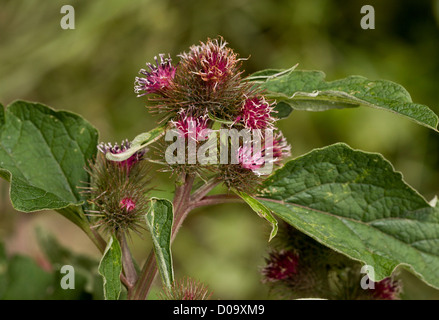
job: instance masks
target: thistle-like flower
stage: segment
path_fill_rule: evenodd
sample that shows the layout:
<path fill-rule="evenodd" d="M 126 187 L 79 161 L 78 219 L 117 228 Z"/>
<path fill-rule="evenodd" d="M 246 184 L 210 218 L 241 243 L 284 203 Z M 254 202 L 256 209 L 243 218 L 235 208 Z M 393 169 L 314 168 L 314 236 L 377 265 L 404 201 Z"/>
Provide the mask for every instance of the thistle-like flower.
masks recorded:
<path fill-rule="evenodd" d="M 174 102 L 179 102 L 178 107 L 194 107 L 204 113 L 208 112 L 213 115 L 219 118 L 233 121 L 238 112 L 244 96 L 251 93 L 253 89 L 251 84 L 242 81 L 241 77 L 242 71 L 241 69 L 242 61 L 234 51 L 228 47 L 226 42 L 222 38 L 213 40 L 209 39 L 204 43 L 202 42 L 198 45 L 191 46 L 189 51 L 179 55 L 180 62 L 175 75 L 175 83 L 177 83 L 177 89 L 174 94 Z"/>
<path fill-rule="evenodd" d="M 277 133 L 274 137 L 269 137 L 263 141 L 262 146 L 263 147 L 257 148 L 252 144 L 245 144 L 238 149 L 238 161 L 242 168 L 248 169 L 252 171 L 257 174 L 261 174 L 259 171 L 264 165 L 269 164 L 280 164 L 281 161 L 290 155 L 290 150 L 291 148 L 288 144 L 286 140 L 281 133 Z"/>
<path fill-rule="evenodd" d="M 147 94 L 157 94 L 162 93 L 172 85 L 175 74 L 176 68 L 172 64 L 172 60 L 169 55 L 168 58 L 164 58 L 164 54 L 160 54 L 159 58 L 155 57 L 156 65 L 150 63 L 146 63 L 150 70 L 142 69 L 138 72 L 146 77 L 136 77 L 135 82 L 135 91 L 138 95 L 138 97 L 143 96 Z"/>
<path fill-rule="evenodd" d="M 238 148 L 238 160 L 243 169 L 248 169 L 254 171 L 256 171 L 262 167 L 265 163 L 265 159 L 263 155 L 263 150 L 257 150 L 257 151 L 251 146 L 244 145 Z"/>
<path fill-rule="evenodd" d="M 149 184 L 150 180 L 149 173 L 149 168 L 145 161 L 141 161 L 144 155 L 144 151 L 135 154 L 126 160 L 121 162 L 111 161 L 105 158 L 106 153 L 110 152 L 116 154 L 124 151 L 129 148 L 129 141 L 124 141 L 121 146 L 106 144 L 102 144 L 98 147 L 101 152 L 99 152 L 95 161 L 90 163 L 88 170 L 91 177 L 91 182 L 86 192 L 90 194 L 88 201 L 89 207 L 87 214 L 90 218 L 94 228 L 100 228 L 107 232 L 114 234 L 119 231 L 128 233 L 131 230 L 137 232 L 144 228 L 144 215 L 147 211 L 147 198 L 145 194 L 150 190 Z"/>
<path fill-rule="evenodd" d="M 200 43 L 200 45 L 190 47 L 190 52 L 181 54 L 182 64 L 185 69 L 189 70 L 208 86 L 212 91 L 216 91 L 220 87 L 226 84 L 241 74 L 239 70 L 240 66 L 240 60 L 233 50 L 227 47 L 227 43 L 223 39 L 217 40 L 208 39 L 206 43 Z"/>
<path fill-rule="evenodd" d="M 198 142 L 206 139 L 207 130 L 209 126 L 209 120 L 206 114 L 202 116 L 196 117 L 192 116 L 190 111 L 186 111 L 186 109 L 182 109 L 178 114 L 178 117 L 174 120 L 171 121 L 174 125 L 177 130 L 178 128 L 180 135 L 186 139 L 192 139 Z"/>
<path fill-rule="evenodd" d="M 173 282 L 171 289 L 164 289 L 161 295 L 162 300 L 209 300 L 212 294 L 204 284 L 191 278 L 188 278 Z"/>
<path fill-rule="evenodd" d="M 172 124 L 186 140 L 187 146 L 181 147 L 181 141 L 169 148 L 163 143 L 161 149 L 171 150 L 165 156 L 168 170 L 178 174 L 183 172 L 201 175 L 216 173 L 229 189 L 236 189 L 247 192 L 255 191 L 262 181 L 261 176 L 271 173 L 272 164 L 279 164 L 289 153 L 290 148 L 280 133 L 269 141 L 263 137 L 261 151 L 247 146 L 234 145 L 232 150 L 237 151 L 234 155 L 228 155 L 234 158 L 231 163 L 215 162 L 215 155 L 209 154 L 215 147 L 233 144 L 229 141 L 217 141 L 217 146 L 210 139 L 206 144 L 198 143 L 206 140 L 209 129 L 216 123 L 215 130 L 219 125 L 220 131 L 225 128 L 243 130 L 275 130 L 274 103 L 268 102 L 260 89 L 253 83 L 242 78 L 242 59 L 227 44 L 222 37 L 190 46 L 188 51 L 178 55 L 180 60 L 174 68 L 170 59 L 160 55 L 156 60 L 156 65 L 147 64 L 150 70 L 139 71 L 146 77 L 136 78 L 135 90 L 140 96 L 148 94 L 148 107 L 150 111 L 162 114 L 161 121 Z M 204 160 L 208 158 L 203 164 L 197 162 L 200 158 Z M 220 159 L 224 158 L 222 153 Z"/>
<path fill-rule="evenodd" d="M 233 121 L 239 112 L 240 106 L 245 95 L 251 95 L 254 90 L 251 83 L 241 81 L 241 60 L 233 50 L 227 47 L 227 43 L 222 38 L 213 40 L 209 39 L 206 43 L 192 46 L 189 51 L 179 55 L 180 61 L 176 67 L 172 66 L 170 58 L 165 58 L 160 54 L 160 61 L 156 58 L 156 66 L 148 64 L 150 71 L 142 69 L 139 71 L 146 77 L 137 77 L 135 83 L 135 91 L 139 97 L 151 93 L 155 95 L 148 97 L 148 107 L 150 111 L 163 114 L 166 121 L 175 119 L 182 108 L 196 109 L 192 116 L 197 117 L 208 112 L 217 117 Z"/>
<path fill-rule="evenodd" d="M 273 103 L 271 104 L 266 101 L 264 96 L 254 96 L 244 100 L 242 104 L 241 113 L 236 119 L 235 122 L 242 121 L 245 127 L 251 129 L 259 129 L 272 128 L 275 120 L 272 116 L 273 110 Z"/>
<path fill-rule="evenodd" d="M 269 282 L 273 282 L 290 278 L 297 274 L 297 270 L 299 262 L 299 258 L 297 254 L 291 251 L 282 250 L 280 251 L 272 251 L 269 255 L 268 259 L 266 259 L 267 264 L 262 271 L 262 273 L 264 276 L 264 280 Z"/>
<path fill-rule="evenodd" d="M 291 155 L 291 147 L 281 132 L 274 134 L 271 150 L 273 159 L 274 159 L 273 163 L 278 165 L 286 158 L 290 157 Z"/>

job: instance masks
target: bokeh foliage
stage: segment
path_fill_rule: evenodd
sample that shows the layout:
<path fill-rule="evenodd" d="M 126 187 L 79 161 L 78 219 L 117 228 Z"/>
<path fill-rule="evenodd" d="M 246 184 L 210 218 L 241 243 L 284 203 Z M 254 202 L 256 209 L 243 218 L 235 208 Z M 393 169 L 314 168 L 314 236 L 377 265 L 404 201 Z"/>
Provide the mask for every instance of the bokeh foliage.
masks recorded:
<path fill-rule="evenodd" d="M 304 1 L 280 0 L 234 0 L 212 1 L 190 0 L 138 0 L 122 1 L 116 0 L 72 1 L 2 0 L 0 14 L 0 102 L 5 105 L 17 99 L 37 101 L 53 107 L 79 113 L 99 129 L 101 141 L 121 141 L 153 128 L 156 120 L 145 109 L 141 100 L 134 94 L 133 83 L 139 69 L 159 53 L 170 53 L 174 58 L 193 44 L 221 34 L 241 56 L 250 58 L 243 63 L 247 73 L 269 68 L 287 68 L 299 62 L 299 69 L 320 70 L 326 72 L 328 81 L 356 74 L 372 79 L 388 79 L 401 84 L 410 92 L 414 101 L 428 106 L 439 114 L 439 0 L 405 1 L 392 0 L 356 1 L 326 0 Z M 381 153 L 405 176 L 405 180 L 429 199 L 439 193 L 439 138 L 437 134 L 400 117 L 376 110 L 348 109 L 314 113 L 295 111 L 289 118 L 278 123 L 292 146 L 293 156 L 340 141 L 345 142 L 355 148 Z M 266 298 L 266 290 L 260 282 L 256 266 L 262 264 L 269 230 L 245 205 L 226 205 L 198 211 L 188 218 L 178 237 L 173 250 L 177 278 L 188 275 L 206 282 L 214 291 L 214 298 Z M 1 181 L 0 237 L 12 248 L 21 220 L 19 213 L 13 213 L 8 204 L 6 185 Z M 73 5 L 76 12 L 76 30 L 62 30 L 59 23 L 61 18 L 60 9 L 63 4 Z M 360 29 L 360 7 L 365 4 L 373 5 L 376 13 L 376 30 Z M 154 196 L 172 197 L 172 187 L 168 173 L 159 173 L 155 180 L 157 191 Z M 439 297 L 410 277 L 412 291 L 407 293 L 410 298 Z M 135 240 L 135 257 L 144 257 L 150 246 L 147 240 Z M 25 217 L 37 225 L 40 218 L 39 214 Z M 64 242 L 75 241 L 73 232 Z"/>

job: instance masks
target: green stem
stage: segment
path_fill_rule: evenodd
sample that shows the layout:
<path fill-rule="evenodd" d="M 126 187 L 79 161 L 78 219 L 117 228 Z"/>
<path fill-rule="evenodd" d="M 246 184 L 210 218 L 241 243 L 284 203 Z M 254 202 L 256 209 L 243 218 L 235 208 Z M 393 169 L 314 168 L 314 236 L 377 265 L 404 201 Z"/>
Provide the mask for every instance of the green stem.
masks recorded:
<path fill-rule="evenodd" d="M 157 266 L 156 261 L 155 254 L 153 250 L 151 250 L 147 259 L 144 264 L 142 271 L 136 284 L 133 289 L 129 292 L 128 296 L 128 300 L 146 300 L 149 290 L 156 275 L 157 271 Z"/>
<path fill-rule="evenodd" d="M 107 245 L 106 241 L 102 238 L 102 237 L 96 230 L 89 227 L 88 229 L 84 230 L 84 231 L 99 250 L 102 254 L 104 253 Z"/>
<path fill-rule="evenodd" d="M 241 198 L 235 195 L 224 194 L 208 196 L 205 195 L 214 188 L 219 182 L 214 179 L 201 187 L 191 195 L 191 191 L 194 179 L 192 176 L 187 175 L 181 178 L 182 184 L 177 184 L 173 202 L 174 210 L 174 221 L 171 236 L 171 244 L 176 236 L 179 229 L 182 225 L 189 212 L 196 208 L 211 205 L 223 203 L 231 203 L 242 202 Z M 154 279 L 157 273 L 157 266 L 154 252 L 152 249 L 140 274 L 139 279 L 133 289 L 128 295 L 128 299 L 135 300 L 142 300 L 146 299 Z"/>
<path fill-rule="evenodd" d="M 204 197 L 206 195 L 221 182 L 217 177 L 210 179 L 209 181 L 194 192 L 193 193 L 190 198 L 190 202 L 192 203 L 198 201 Z"/>
<path fill-rule="evenodd" d="M 180 179 L 177 183 L 173 204 L 174 210 L 174 221 L 171 236 L 171 244 L 184 219 L 187 215 L 188 210 L 188 206 L 191 190 L 193 185 L 194 177 L 186 174 L 180 177 Z M 137 282 L 130 294 L 128 295 L 128 299 L 133 300 L 144 300 L 146 299 L 153 281 L 157 273 L 157 266 L 154 252 L 152 249 L 144 265 Z"/>
<path fill-rule="evenodd" d="M 79 227 L 89 238 L 95 245 L 101 253 L 104 253 L 106 246 L 106 242 L 96 230 L 90 227 L 90 225 L 81 207 L 70 206 L 65 208 L 56 210 L 58 212 L 66 218 L 71 221 Z"/>

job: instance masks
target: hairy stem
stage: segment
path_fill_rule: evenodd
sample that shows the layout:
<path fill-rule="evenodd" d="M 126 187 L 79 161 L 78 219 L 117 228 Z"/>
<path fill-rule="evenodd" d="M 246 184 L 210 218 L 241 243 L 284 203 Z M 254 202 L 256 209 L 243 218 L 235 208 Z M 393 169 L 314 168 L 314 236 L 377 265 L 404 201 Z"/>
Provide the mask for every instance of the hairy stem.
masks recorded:
<path fill-rule="evenodd" d="M 106 241 L 102 238 L 102 237 L 94 228 L 90 228 L 90 232 L 86 232 L 86 233 L 100 251 L 102 253 L 104 253 L 107 245 Z"/>
<path fill-rule="evenodd" d="M 190 200 L 191 203 L 194 202 L 198 201 L 208 194 L 211 190 L 217 186 L 221 181 L 216 177 L 210 180 L 205 184 L 202 186 L 191 195 Z"/>
<path fill-rule="evenodd" d="M 194 176 L 187 175 L 185 179 L 185 184 L 184 184 L 180 202 L 178 206 L 174 208 L 174 222 L 172 227 L 171 240 L 171 244 L 175 236 L 182 224 L 188 212 L 188 208 L 190 201 L 190 195 L 192 188 L 194 180 Z"/>

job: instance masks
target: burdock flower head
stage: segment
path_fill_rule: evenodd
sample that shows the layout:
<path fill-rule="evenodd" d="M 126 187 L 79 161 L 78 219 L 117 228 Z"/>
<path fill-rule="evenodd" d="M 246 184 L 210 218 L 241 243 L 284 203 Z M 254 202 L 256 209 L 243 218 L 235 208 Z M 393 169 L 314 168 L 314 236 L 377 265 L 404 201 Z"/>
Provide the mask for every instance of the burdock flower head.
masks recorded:
<path fill-rule="evenodd" d="M 145 194 L 150 190 L 149 185 L 150 179 L 149 172 L 149 168 L 145 161 L 142 161 L 144 157 L 144 151 L 139 151 L 124 161 L 111 161 L 106 158 L 107 153 L 118 154 L 127 150 L 130 146 L 129 141 L 124 141 L 121 145 L 101 144 L 98 146 L 99 152 L 94 163 L 90 163 L 88 170 L 91 177 L 91 182 L 86 191 L 90 194 L 89 201 L 89 207 L 87 215 L 89 216 L 94 228 L 101 228 L 105 231 L 114 234 L 118 232 L 123 232 L 128 233 L 130 230 L 138 232 L 143 228 L 143 217 L 146 212 L 147 206 L 147 199 Z"/>
<path fill-rule="evenodd" d="M 274 160 L 274 164 L 280 165 L 282 161 L 283 160 L 291 156 L 291 147 L 281 132 L 279 132 L 275 134 L 273 138 L 273 142 L 271 148 L 272 156 Z"/>
<path fill-rule="evenodd" d="M 171 121 L 182 137 L 188 139 L 192 139 L 198 142 L 205 140 L 207 132 L 209 125 L 209 120 L 206 114 L 202 116 L 196 117 L 192 116 L 191 112 L 187 109 L 183 109 L 178 113 L 178 117 L 174 120 Z"/>
<path fill-rule="evenodd" d="M 263 276 L 265 281 L 272 282 L 283 280 L 287 279 L 294 276 L 297 272 L 299 261 L 298 255 L 291 251 L 282 250 L 280 251 L 272 251 L 269 255 L 268 259 L 266 259 L 267 264 L 262 271 Z"/>
<path fill-rule="evenodd" d="M 237 153 L 238 161 L 242 168 L 251 170 L 257 174 L 261 174 L 259 170 L 266 165 L 273 164 L 279 165 L 283 159 L 289 156 L 291 147 L 280 132 L 272 136 L 270 136 L 264 140 L 259 148 L 254 144 L 244 144 L 239 148 Z"/>
<path fill-rule="evenodd" d="M 240 60 L 237 55 L 233 50 L 227 47 L 227 43 L 221 38 L 220 40 L 215 39 L 215 40 L 208 39 L 206 43 L 200 43 L 200 45 L 190 47 L 189 53 L 184 53 L 180 55 L 183 67 L 192 73 L 210 89 L 210 90 L 215 91 L 243 73 L 239 71 L 240 65 Z"/>
<path fill-rule="evenodd" d="M 254 96 L 244 100 L 242 104 L 241 113 L 235 121 L 237 122 L 242 121 L 245 127 L 251 129 L 259 129 L 272 128 L 275 120 L 272 115 L 274 107 L 273 108 L 273 103 L 271 104 L 266 101 L 264 96 Z"/>
<path fill-rule="evenodd" d="M 148 94 L 157 94 L 162 93 L 172 85 L 175 74 L 176 68 L 172 65 L 172 61 L 170 57 L 166 58 L 165 59 L 164 54 L 160 54 L 159 58 L 155 57 L 156 64 L 146 63 L 150 70 L 142 69 L 138 72 L 146 77 L 136 77 L 135 82 L 135 91 L 138 95 L 138 97 Z"/>
<path fill-rule="evenodd" d="M 265 160 L 263 154 L 263 150 L 257 150 L 257 149 L 247 145 L 242 145 L 238 150 L 238 160 L 242 168 L 258 172 L 256 171 L 261 168 L 265 164 Z"/>
<path fill-rule="evenodd" d="M 189 50 L 178 55 L 179 61 L 174 67 L 170 59 L 160 55 L 156 60 L 156 65 L 148 64 L 150 70 L 139 70 L 144 77 L 136 78 L 135 90 L 140 96 L 147 95 L 147 106 L 150 111 L 161 114 L 160 122 L 164 123 L 169 131 L 177 129 L 185 140 L 176 141 L 171 144 L 162 143 L 168 170 L 174 173 L 195 173 L 206 172 L 208 176 L 215 172 L 228 188 L 248 192 L 255 191 L 262 181 L 261 176 L 269 174 L 273 164 L 279 164 L 289 153 L 289 147 L 282 135 L 277 135 L 270 141 L 263 138 L 261 150 L 246 146 L 225 139 L 213 141 L 211 133 L 226 131 L 259 131 L 262 137 L 266 130 L 277 130 L 275 126 L 275 102 L 265 97 L 264 92 L 258 85 L 241 77 L 244 72 L 241 68 L 243 59 L 231 49 L 223 38 L 219 37 L 191 46 Z M 222 146 L 233 145 L 234 155 L 221 151 L 220 163 L 214 161 L 219 153 L 212 155 L 217 145 Z M 223 155 L 226 154 L 238 161 L 225 162 Z M 162 153 L 158 161 L 165 163 Z M 209 158 L 203 163 L 197 160 Z M 193 141 L 197 142 L 194 149 Z"/>
<path fill-rule="evenodd" d="M 140 73 L 146 77 L 137 77 L 135 83 L 135 92 L 140 96 L 152 94 L 148 99 L 148 107 L 150 111 L 163 114 L 163 120 L 169 121 L 175 119 L 182 108 L 195 109 L 194 116 L 198 117 L 208 112 L 220 118 L 224 117 L 232 121 L 236 118 L 236 114 L 239 110 L 244 95 L 253 93 L 252 84 L 242 81 L 241 59 L 233 51 L 222 38 L 213 40 L 209 39 L 205 42 L 190 47 L 189 51 L 179 55 L 180 61 L 174 68 L 170 59 L 160 55 L 160 61 L 156 57 L 156 65 L 148 64 L 150 70 L 141 69 Z"/>

